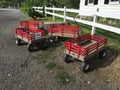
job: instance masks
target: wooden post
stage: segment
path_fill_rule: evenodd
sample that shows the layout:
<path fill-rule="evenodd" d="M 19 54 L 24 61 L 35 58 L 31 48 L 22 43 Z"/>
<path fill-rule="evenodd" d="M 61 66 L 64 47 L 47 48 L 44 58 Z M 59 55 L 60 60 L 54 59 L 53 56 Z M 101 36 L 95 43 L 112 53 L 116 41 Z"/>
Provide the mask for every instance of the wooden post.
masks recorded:
<path fill-rule="evenodd" d="M 64 6 L 64 22 L 66 22 L 66 6 Z"/>
<path fill-rule="evenodd" d="M 91 34 L 94 35 L 96 31 L 96 28 L 93 24 L 92 29 L 92 30 Z M 96 23 L 98 19 L 98 17 L 95 13 L 94 17 L 93 22 Z M 100 10 L 97 8 L 96 12 L 98 12 Z"/>
<path fill-rule="evenodd" d="M 55 15 L 54 17 L 55 12 L 54 8 L 55 8 L 53 5 L 53 22 L 55 19 Z"/>

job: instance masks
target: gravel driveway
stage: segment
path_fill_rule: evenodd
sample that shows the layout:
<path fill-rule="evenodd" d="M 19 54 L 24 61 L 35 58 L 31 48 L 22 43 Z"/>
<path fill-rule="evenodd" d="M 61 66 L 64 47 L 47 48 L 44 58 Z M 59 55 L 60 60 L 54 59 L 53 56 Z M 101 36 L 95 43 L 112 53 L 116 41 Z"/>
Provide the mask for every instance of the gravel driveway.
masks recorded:
<path fill-rule="evenodd" d="M 38 56 L 36 55 L 41 55 L 42 51 L 35 52 L 31 54 L 26 50 L 27 46 L 22 46 L 18 47 L 15 43 L 14 32 L 14 28 L 18 26 L 19 25 L 17 25 L 19 21 L 29 19 L 24 14 L 19 11 L 21 10 L 13 9 L 0 9 L 0 90 L 120 90 L 120 84 L 115 82 L 108 83 L 104 81 L 96 76 L 91 74 L 84 74 L 81 72 L 74 72 L 74 70 L 71 70 L 71 74 L 72 72 L 76 80 L 73 82 L 71 82 L 65 85 L 61 85 L 58 83 L 56 81 L 53 74 L 48 71 L 43 65 L 38 64 L 36 60 L 32 57 Z M 28 58 L 27 66 L 22 65 L 25 61 Z M 69 64 L 68 67 L 70 67 Z"/>

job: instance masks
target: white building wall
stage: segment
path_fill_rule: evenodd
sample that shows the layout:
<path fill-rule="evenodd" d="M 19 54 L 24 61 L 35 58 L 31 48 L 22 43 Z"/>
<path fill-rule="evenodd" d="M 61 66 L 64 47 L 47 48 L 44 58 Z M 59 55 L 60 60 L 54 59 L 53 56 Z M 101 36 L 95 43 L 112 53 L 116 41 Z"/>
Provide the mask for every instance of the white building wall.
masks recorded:
<path fill-rule="evenodd" d="M 98 5 L 104 5 L 104 0 L 98 0 Z"/>
<path fill-rule="evenodd" d="M 109 2 L 109 4 L 104 4 L 104 0 L 98 0 L 98 5 L 95 5 L 91 4 L 85 5 L 85 0 L 81 0 L 80 7 L 80 11 L 96 11 L 97 8 L 99 8 L 99 11 L 104 12 L 104 11 L 107 12 L 114 12 L 112 13 L 116 12 L 114 13 L 120 13 L 120 3 L 118 2 L 113 2 L 115 3 L 111 2 L 113 3 Z"/>

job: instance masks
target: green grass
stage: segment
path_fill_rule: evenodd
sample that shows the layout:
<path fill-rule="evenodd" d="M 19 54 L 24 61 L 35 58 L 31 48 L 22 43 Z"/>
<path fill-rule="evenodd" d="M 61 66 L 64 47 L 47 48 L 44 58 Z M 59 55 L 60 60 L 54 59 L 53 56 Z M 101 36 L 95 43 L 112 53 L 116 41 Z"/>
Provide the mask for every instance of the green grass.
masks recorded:
<path fill-rule="evenodd" d="M 40 57 L 36 59 L 39 59 L 36 61 L 40 64 L 44 64 L 50 60 L 54 59 L 55 58 L 54 54 L 55 48 L 49 48 L 48 50 L 44 51 L 43 52 L 41 56 L 37 56 Z"/>
<path fill-rule="evenodd" d="M 116 27 L 120 28 L 120 20 L 118 19 L 107 18 L 99 17 L 98 22 L 104 24 Z M 103 20 L 104 18 L 104 22 Z M 110 24 L 110 22 L 111 22 L 111 23 Z"/>
<path fill-rule="evenodd" d="M 107 46 L 112 49 L 119 52 L 120 54 L 120 35 L 118 34 L 117 34 L 110 32 L 99 29 L 97 29 L 96 35 L 101 36 L 108 38 L 108 42 Z"/>
<path fill-rule="evenodd" d="M 56 76 L 57 79 L 60 84 L 65 84 L 69 82 L 71 78 L 68 74 L 67 72 L 66 74 L 66 72 L 62 70 L 63 71 L 59 71 Z"/>
<path fill-rule="evenodd" d="M 59 65 L 58 66 L 55 62 L 51 61 L 52 62 L 48 62 L 46 65 L 46 69 L 47 68 L 50 70 L 63 70 L 63 67 Z"/>
<path fill-rule="evenodd" d="M 24 14 L 28 16 L 28 14 L 29 8 L 28 8 L 22 7 L 24 8 L 20 8 L 20 9 Z"/>
<path fill-rule="evenodd" d="M 57 64 L 53 61 L 49 62 L 44 66 L 49 70 L 55 71 L 53 70 L 57 71 L 55 77 L 56 78 L 58 83 L 63 84 L 61 85 L 68 83 L 70 81 L 72 81 L 70 76 L 69 75 L 65 70 L 64 72 L 64 68 L 61 66 Z"/>

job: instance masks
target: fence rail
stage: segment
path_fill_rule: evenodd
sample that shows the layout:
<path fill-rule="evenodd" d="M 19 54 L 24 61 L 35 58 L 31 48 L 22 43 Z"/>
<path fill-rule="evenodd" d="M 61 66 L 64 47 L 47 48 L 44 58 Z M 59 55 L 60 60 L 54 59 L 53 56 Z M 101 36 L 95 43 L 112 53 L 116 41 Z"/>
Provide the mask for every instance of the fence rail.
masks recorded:
<path fill-rule="evenodd" d="M 43 7 L 36 7 L 38 8 L 34 7 L 32 8 L 36 10 L 35 11 L 39 12 L 43 12 Z"/>
<path fill-rule="evenodd" d="M 92 29 L 91 34 L 95 34 L 96 28 L 96 27 L 99 28 L 112 32 L 119 34 L 120 34 L 120 28 L 107 25 L 98 23 L 97 20 L 97 18 L 98 16 L 107 18 L 120 19 L 120 12 L 113 13 L 111 12 L 102 12 L 104 11 L 100 12 L 98 8 L 96 8 L 96 11 L 79 10 L 77 9 L 67 9 L 66 7 L 62 8 L 55 8 L 54 6 L 52 7 L 46 7 L 45 5 L 45 14 L 47 17 L 47 13 L 48 14 L 53 16 L 53 20 L 55 19 L 55 15 L 57 17 L 63 18 L 65 23 L 66 21 L 66 19 L 73 21 L 76 20 L 76 22 L 78 22 L 92 26 Z M 75 18 L 67 16 L 66 15 L 67 12 L 70 12 L 75 13 L 79 15 L 86 16 L 93 16 L 94 20 L 93 18 L 93 21 L 81 20 L 83 19 Z M 36 11 L 41 12 L 43 12 L 42 9 L 43 11 L 43 7 L 33 7 Z M 61 11 L 65 13 L 62 15 L 55 13 L 55 11 Z M 48 10 L 52 10 L 54 12 L 49 12 Z"/>

